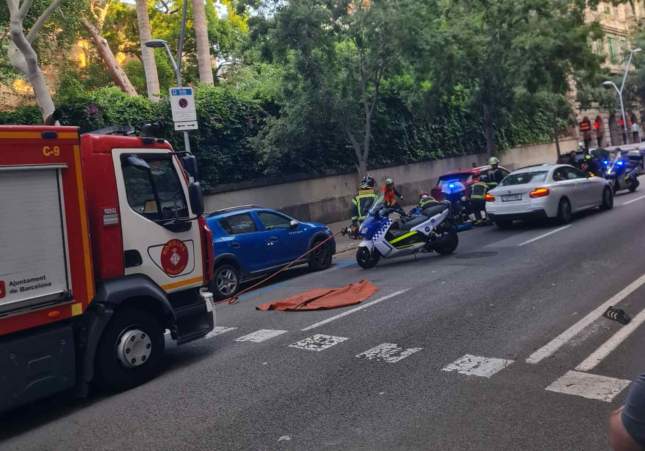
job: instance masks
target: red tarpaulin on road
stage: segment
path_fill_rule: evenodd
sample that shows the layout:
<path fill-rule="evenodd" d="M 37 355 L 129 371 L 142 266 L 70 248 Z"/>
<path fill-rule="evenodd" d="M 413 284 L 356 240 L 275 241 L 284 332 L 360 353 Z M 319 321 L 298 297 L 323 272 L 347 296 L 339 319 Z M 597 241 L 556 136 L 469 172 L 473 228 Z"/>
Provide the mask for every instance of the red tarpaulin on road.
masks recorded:
<path fill-rule="evenodd" d="M 263 304 L 255 308 L 264 311 L 274 310 L 287 311 L 304 311 L 330 309 L 348 306 L 361 303 L 379 290 L 375 285 L 365 279 L 361 281 L 337 288 L 323 288 L 313 289 L 290 297 L 286 299 Z"/>

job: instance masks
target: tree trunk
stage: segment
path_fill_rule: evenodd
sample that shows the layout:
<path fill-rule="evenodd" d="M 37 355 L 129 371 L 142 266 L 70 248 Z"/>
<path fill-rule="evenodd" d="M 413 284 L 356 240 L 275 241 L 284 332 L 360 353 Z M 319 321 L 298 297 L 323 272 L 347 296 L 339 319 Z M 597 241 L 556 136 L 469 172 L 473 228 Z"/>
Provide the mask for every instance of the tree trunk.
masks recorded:
<path fill-rule="evenodd" d="M 159 101 L 160 95 L 160 87 L 156 63 L 154 53 L 154 49 L 145 46 L 145 42 L 152 39 L 151 29 L 147 7 L 147 0 L 136 0 L 137 21 L 141 46 L 142 60 L 145 74 L 147 91 L 148 96 L 151 101 L 155 102 Z"/>
<path fill-rule="evenodd" d="M 103 38 L 97 28 L 86 18 L 81 18 L 81 22 L 88 32 L 97 49 L 100 56 L 114 83 L 127 94 L 135 97 L 137 94 L 136 90 L 130 81 L 127 75 L 120 66 L 117 61 L 105 38 Z"/>
<path fill-rule="evenodd" d="M 24 33 L 23 26 L 23 18 L 17 7 L 17 2 L 8 3 L 10 12 L 10 37 L 17 51 L 21 53 L 24 60 L 24 66 L 21 67 L 28 81 L 33 88 L 37 104 L 40 110 L 44 122 L 48 122 L 55 110 L 55 107 L 45 79 L 42 72 L 39 68 L 37 55 Z"/>
<path fill-rule="evenodd" d="M 494 126 L 493 120 L 488 106 L 484 104 L 483 111 L 483 120 L 484 132 L 486 143 L 486 150 L 489 157 L 493 156 L 496 152 L 496 144 Z"/>
<path fill-rule="evenodd" d="M 210 52 L 210 45 L 208 36 L 207 21 L 205 9 L 204 0 L 192 0 L 193 24 L 195 33 L 197 52 L 197 57 L 200 82 L 207 85 L 213 85 L 214 83 L 212 62 Z"/>
<path fill-rule="evenodd" d="M 557 154 L 558 162 L 561 160 L 561 151 L 559 137 L 559 130 L 557 124 L 557 120 L 558 119 L 554 118 L 554 123 L 553 127 L 554 133 L 554 139 L 556 146 L 556 150 Z"/>

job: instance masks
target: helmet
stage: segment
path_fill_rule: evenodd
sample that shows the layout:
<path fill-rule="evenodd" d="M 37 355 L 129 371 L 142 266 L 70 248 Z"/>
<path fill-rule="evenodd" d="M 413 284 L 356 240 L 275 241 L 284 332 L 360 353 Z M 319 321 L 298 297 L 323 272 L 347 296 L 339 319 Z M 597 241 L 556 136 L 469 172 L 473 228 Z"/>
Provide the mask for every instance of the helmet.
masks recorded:
<path fill-rule="evenodd" d="M 363 177 L 360 184 L 360 189 L 373 189 L 375 186 L 376 182 L 374 178 L 368 175 L 368 176 Z"/>
<path fill-rule="evenodd" d="M 585 162 L 591 161 L 592 160 L 592 156 L 589 154 L 585 154 L 584 158 Z"/>
<path fill-rule="evenodd" d="M 431 197 L 429 193 L 425 192 L 421 192 L 419 196 L 419 200 L 422 200 L 427 199 Z"/>
<path fill-rule="evenodd" d="M 394 182 L 392 178 L 388 177 L 386 178 L 385 179 L 385 185 L 389 187 L 393 186 L 394 184 Z"/>
<path fill-rule="evenodd" d="M 499 159 L 495 157 L 490 157 L 488 162 L 491 166 L 500 164 L 499 163 Z"/>

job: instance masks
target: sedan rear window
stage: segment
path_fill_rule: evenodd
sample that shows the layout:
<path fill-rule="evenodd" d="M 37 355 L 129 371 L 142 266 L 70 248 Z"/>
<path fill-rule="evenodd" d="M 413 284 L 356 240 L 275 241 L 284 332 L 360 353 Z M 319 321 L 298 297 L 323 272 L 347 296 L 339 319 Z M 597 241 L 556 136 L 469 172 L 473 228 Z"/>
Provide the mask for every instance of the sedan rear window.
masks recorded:
<path fill-rule="evenodd" d="M 532 183 L 541 183 L 545 181 L 548 171 L 535 171 L 537 172 L 532 172 L 516 173 L 508 175 L 502 182 L 502 186 L 516 185 L 520 185 Z"/>

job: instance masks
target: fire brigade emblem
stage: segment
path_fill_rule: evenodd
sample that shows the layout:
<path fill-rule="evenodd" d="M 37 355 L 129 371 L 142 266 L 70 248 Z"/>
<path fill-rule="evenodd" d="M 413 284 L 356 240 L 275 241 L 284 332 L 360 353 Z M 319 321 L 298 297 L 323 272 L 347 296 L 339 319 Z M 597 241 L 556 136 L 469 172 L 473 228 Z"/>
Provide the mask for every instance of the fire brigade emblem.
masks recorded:
<path fill-rule="evenodd" d="M 181 240 L 174 239 L 167 242 L 163 247 L 161 253 L 161 265 L 165 273 L 171 276 L 175 276 L 181 274 L 185 269 L 188 263 L 188 250 L 186 246 Z"/>

